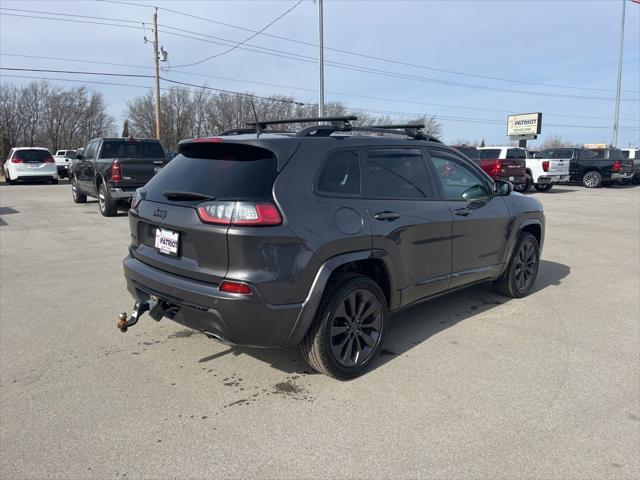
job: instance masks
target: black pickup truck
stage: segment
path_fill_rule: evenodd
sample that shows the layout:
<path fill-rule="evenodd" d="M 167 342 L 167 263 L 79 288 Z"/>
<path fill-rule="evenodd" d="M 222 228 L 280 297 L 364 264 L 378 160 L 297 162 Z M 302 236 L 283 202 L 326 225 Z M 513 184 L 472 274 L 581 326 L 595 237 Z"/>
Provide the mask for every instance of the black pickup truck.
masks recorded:
<path fill-rule="evenodd" d="M 136 189 L 143 186 L 169 161 L 160 142 L 155 139 L 137 139 L 131 138 L 99 138 L 91 140 L 70 166 L 70 176 L 74 203 L 85 203 L 88 196 L 98 198 L 100 211 L 104 216 L 113 216 L 117 214 L 119 207 L 127 208 Z"/>
<path fill-rule="evenodd" d="M 570 160 L 570 182 L 581 182 L 586 188 L 596 188 L 609 185 L 620 180 L 630 179 L 633 175 L 633 162 L 625 158 L 618 148 L 601 148 L 597 149 L 577 148 L 562 148 L 554 150 L 554 158 Z M 546 150 L 536 154 L 536 158 L 546 158 L 545 155 L 549 155 L 550 151 Z"/>

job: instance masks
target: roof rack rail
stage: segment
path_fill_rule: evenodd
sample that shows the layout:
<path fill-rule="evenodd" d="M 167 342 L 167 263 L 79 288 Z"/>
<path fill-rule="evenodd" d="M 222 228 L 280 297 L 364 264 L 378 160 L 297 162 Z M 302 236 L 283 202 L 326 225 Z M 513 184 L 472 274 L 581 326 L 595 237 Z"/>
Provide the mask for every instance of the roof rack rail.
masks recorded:
<path fill-rule="evenodd" d="M 257 134 L 257 128 L 234 128 L 232 129 L 226 130 L 216 135 L 217 136 L 232 136 L 250 134 Z M 293 133 L 283 130 L 263 130 L 261 129 L 260 133 L 287 133 L 291 134 Z"/>
<path fill-rule="evenodd" d="M 397 125 L 378 125 L 353 127 L 352 130 L 357 131 L 373 133 L 383 133 L 400 135 L 404 135 L 417 140 L 425 140 L 438 143 L 442 143 L 442 141 L 436 137 L 422 132 L 422 128 L 426 126 L 423 124 L 416 124 L 412 125 L 406 124 L 401 124 Z"/>
<path fill-rule="evenodd" d="M 357 116 L 335 116 L 333 117 L 322 117 L 300 118 L 281 119 L 252 122 L 247 122 L 246 125 L 255 127 L 257 125 L 262 131 L 269 125 L 287 124 L 304 123 L 327 122 L 348 124 L 352 121 L 357 120 Z"/>

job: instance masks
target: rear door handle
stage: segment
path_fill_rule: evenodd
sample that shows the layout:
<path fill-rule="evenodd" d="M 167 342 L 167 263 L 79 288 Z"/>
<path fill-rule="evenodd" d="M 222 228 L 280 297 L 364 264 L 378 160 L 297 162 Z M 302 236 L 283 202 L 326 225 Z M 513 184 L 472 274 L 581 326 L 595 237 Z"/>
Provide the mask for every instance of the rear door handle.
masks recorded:
<path fill-rule="evenodd" d="M 394 212 L 387 211 L 383 211 L 378 213 L 374 215 L 374 218 L 381 221 L 392 221 L 397 219 L 401 216 L 400 215 Z"/>
<path fill-rule="evenodd" d="M 465 208 L 461 208 L 454 210 L 453 214 L 460 216 L 466 216 L 473 212 L 469 208 L 463 207 Z"/>

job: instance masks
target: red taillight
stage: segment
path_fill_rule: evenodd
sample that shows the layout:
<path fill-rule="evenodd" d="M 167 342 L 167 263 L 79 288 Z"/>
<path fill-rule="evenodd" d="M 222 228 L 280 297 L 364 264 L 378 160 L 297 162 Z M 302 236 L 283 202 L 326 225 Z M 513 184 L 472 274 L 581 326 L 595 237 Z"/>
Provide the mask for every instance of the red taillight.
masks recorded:
<path fill-rule="evenodd" d="M 49 157 L 44 160 L 44 163 L 55 163 L 55 161 L 53 157 Z"/>
<path fill-rule="evenodd" d="M 238 282 L 224 280 L 219 286 L 219 290 L 226 293 L 230 293 L 244 295 L 252 295 L 252 289 L 246 284 Z"/>
<path fill-rule="evenodd" d="M 11 163 L 24 163 L 24 160 L 20 158 L 16 157 L 14 157 L 11 161 Z"/>
<path fill-rule="evenodd" d="M 119 182 L 122 180 L 121 171 L 121 166 L 118 160 L 114 160 L 112 163 L 111 170 L 111 180 L 114 182 Z"/>
<path fill-rule="evenodd" d="M 619 172 L 621 168 L 621 161 L 617 160 L 613 165 L 612 167 L 612 171 L 615 172 Z"/>
<path fill-rule="evenodd" d="M 546 160 L 542 162 L 542 167 L 544 172 L 548 172 L 549 170 L 549 161 L 546 161 Z"/>
<path fill-rule="evenodd" d="M 480 162 L 481 167 L 487 174 L 493 178 L 497 177 L 500 172 L 501 164 L 500 160 L 496 159 L 481 159 Z"/>
<path fill-rule="evenodd" d="M 223 142 L 223 139 L 218 137 L 209 137 L 207 138 L 199 138 L 191 140 L 191 142 L 196 143 L 218 143 Z"/>
<path fill-rule="evenodd" d="M 209 202 L 198 207 L 197 212 L 202 222 L 206 223 L 224 225 L 255 226 L 259 226 L 278 225 L 282 223 L 282 218 L 276 206 L 270 203 L 234 202 Z"/>

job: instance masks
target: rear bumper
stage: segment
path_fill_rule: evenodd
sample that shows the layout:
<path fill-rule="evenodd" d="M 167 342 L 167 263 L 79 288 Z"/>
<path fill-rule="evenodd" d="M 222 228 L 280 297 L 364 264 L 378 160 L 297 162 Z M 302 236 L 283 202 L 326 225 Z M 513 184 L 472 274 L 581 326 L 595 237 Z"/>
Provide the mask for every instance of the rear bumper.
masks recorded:
<path fill-rule="evenodd" d="M 536 183 L 540 184 L 557 183 L 568 182 L 570 178 L 569 174 L 565 175 L 542 175 L 538 178 Z"/>
<path fill-rule="evenodd" d="M 58 179 L 58 174 L 57 170 L 43 171 L 34 169 L 34 172 L 24 171 L 17 171 L 14 180 L 18 181 L 23 180 L 45 180 Z"/>
<path fill-rule="evenodd" d="M 500 175 L 496 177 L 495 176 L 494 180 L 499 180 L 508 181 L 514 184 L 525 184 L 526 182 L 526 176 L 524 175 L 520 176 L 516 175 L 514 176 L 504 175 Z"/>
<path fill-rule="evenodd" d="M 131 199 L 135 192 L 135 188 L 131 189 L 132 188 L 124 188 L 112 187 L 109 189 L 109 193 L 112 199 L 118 200 L 122 200 Z"/>
<path fill-rule="evenodd" d="M 187 327 L 212 334 L 227 344 L 257 347 L 273 347 L 285 345 L 290 337 L 302 308 L 303 304 L 274 305 L 268 304 L 255 290 L 253 295 L 245 296 L 220 292 L 215 285 L 184 278 L 152 267 L 132 257 L 127 257 L 123 263 L 127 287 L 137 301 L 146 301 L 155 296 L 169 306 L 163 315 Z"/>
<path fill-rule="evenodd" d="M 69 171 L 69 166 L 67 165 L 58 165 L 57 168 L 58 175 L 62 175 L 67 176 Z"/>
<path fill-rule="evenodd" d="M 618 173 L 612 173 L 611 175 L 611 179 L 613 180 L 630 179 L 634 176 L 634 172 L 622 172 Z"/>

